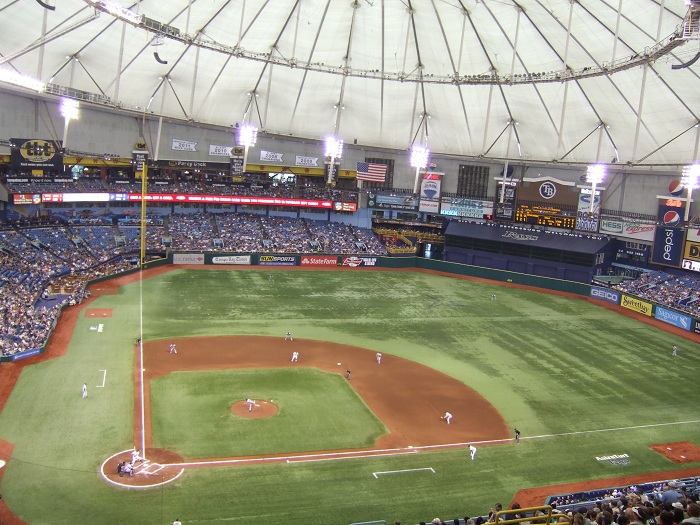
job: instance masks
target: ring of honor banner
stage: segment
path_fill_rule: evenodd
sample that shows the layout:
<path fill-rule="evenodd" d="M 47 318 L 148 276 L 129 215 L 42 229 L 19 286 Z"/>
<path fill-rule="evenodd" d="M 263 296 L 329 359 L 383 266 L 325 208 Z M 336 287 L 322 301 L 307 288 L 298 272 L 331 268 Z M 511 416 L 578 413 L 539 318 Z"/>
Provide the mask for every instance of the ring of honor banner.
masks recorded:
<path fill-rule="evenodd" d="M 598 233 L 600 221 L 600 214 L 601 192 L 596 190 L 593 200 L 593 205 L 591 205 L 591 188 L 581 188 L 579 195 L 577 214 L 575 229 L 577 230 Z"/>
<path fill-rule="evenodd" d="M 230 165 L 230 174 L 233 176 L 241 175 L 245 170 L 244 162 L 245 160 L 245 148 L 241 146 L 236 146 L 231 148 Z"/>
<path fill-rule="evenodd" d="M 10 164 L 13 169 L 23 169 L 42 170 L 58 172 L 63 172 L 64 168 L 63 166 L 62 141 L 58 141 L 38 139 L 30 139 L 14 138 L 10 141 L 16 146 L 11 148 Z"/>
<path fill-rule="evenodd" d="M 499 182 L 497 186 L 498 191 L 496 199 L 494 203 L 494 210 L 493 217 L 496 219 L 500 219 L 513 220 L 514 216 L 514 209 L 516 198 L 516 188 L 515 183 L 507 182 L 504 189 L 503 182 Z"/>

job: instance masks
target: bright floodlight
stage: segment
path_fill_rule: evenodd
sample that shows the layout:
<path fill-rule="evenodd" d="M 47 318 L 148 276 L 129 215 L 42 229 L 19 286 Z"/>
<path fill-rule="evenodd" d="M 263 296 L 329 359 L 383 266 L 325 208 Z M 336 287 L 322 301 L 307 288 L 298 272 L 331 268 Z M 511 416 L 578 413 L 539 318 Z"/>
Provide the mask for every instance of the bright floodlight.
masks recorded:
<path fill-rule="evenodd" d="M 0 69 L 0 82 L 4 82 L 26 88 L 39 92 L 44 91 L 45 87 L 44 83 L 35 79 L 8 69 Z"/>
<path fill-rule="evenodd" d="M 79 110 L 79 102 L 75 100 L 63 97 L 61 101 L 59 108 L 61 115 L 67 120 L 72 120 L 78 118 Z"/>
<path fill-rule="evenodd" d="M 334 159 L 339 159 L 342 157 L 343 145 L 343 140 L 332 136 L 326 138 L 325 145 L 325 155 Z"/>
<path fill-rule="evenodd" d="M 586 181 L 591 184 L 596 185 L 601 184 L 606 174 L 606 167 L 601 164 L 596 164 L 592 165 L 589 165 L 587 170 Z"/>
<path fill-rule="evenodd" d="M 427 166 L 429 157 L 429 152 L 428 148 L 422 146 L 414 145 L 411 151 L 410 162 L 411 166 L 416 168 L 423 169 Z"/>
<path fill-rule="evenodd" d="M 238 131 L 238 144 L 247 147 L 251 147 L 255 145 L 257 138 L 258 128 L 254 126 L 249 124 L 245 124 L 240 127 Z"/>
<path fill-rule="evenodd" d="M 684 167 L 682 177 L 682 183 L 684 187 L 691 191 L 700 187 L 700 163 L 696 163 Z"/>

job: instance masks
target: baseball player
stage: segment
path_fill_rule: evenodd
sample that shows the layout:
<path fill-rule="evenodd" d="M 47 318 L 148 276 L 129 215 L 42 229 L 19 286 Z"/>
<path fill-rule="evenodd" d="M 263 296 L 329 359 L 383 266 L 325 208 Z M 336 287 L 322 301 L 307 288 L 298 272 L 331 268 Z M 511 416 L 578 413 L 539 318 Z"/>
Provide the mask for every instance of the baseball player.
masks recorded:
<path fill-rule="evenodd" d="M 87 397 L 87 385 L 84 383 L 82 387 L 82 397 L 83 399 Z"/>
<path fill-rule="evenodd" d="M 447 411 L 444 414 L 441 419 L 445 420 L 448 425 L 449 425 L 452 418 L 453 417 L 451 413 Z"/>
<path fill-rule="evenodd" d="M 177 354 L 176 344 L 172 343 L 170 346 L 169 353 L 172 354 Z"/>
<path fill-rule="evenodd" d="M 138 461 L 144 461 L 144 460 L 140 455 L 140 453 L 138 449 L 134 448 L 134 449 L 131 454 L 132 455 L 132 459 L 131 464 L 133 465 Z"/>
<path fill-rule="evenodd" d="M 672 350 L 672 355 L 675 357 L 679 356 L 678 355 L 678 347 L 677 345 L 673 345 Z"/>
<path fill-rule="evenodd" d="M 351 372 L 348 368 L 346 371 L 346 379 L 349 380 L 350 380 Z"/>
<path fill-rule="evenodd" d="M 291 332 L 288 331 L 285 336 L 285 341 L 288 340 L 292 340 L 293 342 L 293 338 Z"/>
<path fill-rule="evenodd" d="M 381 352 L 377 352 L 376 354 L 376 358 L 377 364 L 381 364 L 382 354 Z"/>
<path fill-rule="evenodd" d="M 516 428 L 514 428 L 515 438 L 516 443 L 519 443 L 520 439 L 520 431 Z"/>
<path fill-rule="evenodd" d="M 471 460 L 473 461 L 475 458 L 475 457 L 477 450 L 475 446 L 471 444 L 469 446 Z"/>
<path fill-rule="evenodd" d="M 291 362 L 298 362 L 299 353 L 298 351 L 295 351 L 292 353 Z"/>
<path fill-rule="evenodd" d="M 252 411 L 252 407 L 256 405 L 255 400 L 250 399 L 246 399 L 245 403 L 248 405 L 248 411 L 250 412 Z"/>

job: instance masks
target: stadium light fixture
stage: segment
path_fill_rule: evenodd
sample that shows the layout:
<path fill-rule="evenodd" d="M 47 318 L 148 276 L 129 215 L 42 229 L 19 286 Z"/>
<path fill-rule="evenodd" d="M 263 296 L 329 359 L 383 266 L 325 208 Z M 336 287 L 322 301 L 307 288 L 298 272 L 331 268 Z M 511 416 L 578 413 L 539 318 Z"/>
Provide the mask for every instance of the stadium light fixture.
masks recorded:
<path fill-rule="evenodd" d="M 245 172 L 249 150 L 250 147 L 254 146 L 257 140 L 258 128 L 251 124 L 243 124 L 238 129 L 237 144 L 244 146 L 243 168 L 243 172 Z"/>
<path fill-rule="evenodd" d="M 693 164 L 685 166 L 682 173 L 682 183 L 686 189 L 687 193 L 687 197 L 685 213 L 685 222 L 688 222 L 691 204 L 692 191 L 700 186 L 700 163 L 697 162 Z"/>
<path fill-rule="evenodd" d="M 325 156 L 330 159 L 328 174 L 327 184 L 332 184 L 333 178 L 335 159 L 339 159 L 342 157 L 343 147 L 343 140 L 333 136 L 328 136 L 325 141 Z"/>
<path fill-rule="evenodd" d="M 0 69 L 0 82 L 7 83 L 26 88 L 34 91 L 41 92 L 45 90 L 45 84 L 42 82 L 33 78 L 16 72 L 12 70 L 2 68 L 4 69 Z"/>
<path fill-rule="evenodd" d="M 414 194 L 418 194 L 419 182 L 419 178 L 420 170 L 425 168 L 428 164 L 430 150 L 426 147 L 418 145 L 414 145 L 411 150 L 410 159 L 410 165 L 416 169 L 414 184 Z"/>
<path fill-rule="evenodd" d="M 79 101 L 63 97 L 60 102 L 59 109 L 60 114 L 64 117 L 64 127 L 62 147 L 65 150 L 67 143 L 67 136 L 70 120 L 77 120 L 79 116 Z"/>
<path fill-rule="evenodd" d="M 605 165 L 601 164 L 592 164 L 594 165 L 589 165 L 587 170 L 586 181 L 591 184 L 590 212 L 593 213 L 594 209 L 596 186 L 602 183 L 605 177 L 606 173 L 606 169 Z"/>

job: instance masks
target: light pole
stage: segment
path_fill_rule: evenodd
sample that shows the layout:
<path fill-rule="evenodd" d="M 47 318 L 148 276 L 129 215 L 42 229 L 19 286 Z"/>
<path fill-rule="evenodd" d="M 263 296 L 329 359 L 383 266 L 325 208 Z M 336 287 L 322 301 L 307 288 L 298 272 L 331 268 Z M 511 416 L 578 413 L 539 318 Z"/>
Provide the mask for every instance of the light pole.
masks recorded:
<path fill-rule="evenodd" d="M 416 168 L 414 187 L 414 194 L 418 194 L 419 184 L 419 178 L 420 170 L 425 168 L 427 166 L 430 152 L 427 147 L 416 145 L 414 145 L 411 150 L 410 163 L 412 167 Z"/>
<path fill-rule="evenodd" d="M 238 128 L 237 144 L 244 146 L 243 171 L 245 173 L 249 148 L 255 145 L 257 138 L 258 128 L 250 124 L 244 124 Z"/>
<path fill-rule="evenodd" d="M 594 164 L 588 166 L 586 181 L 591 184 L 590 213 L 594 212 L 596 186 L 601 184 L 606 174 L 606 169 L 605 165 L 601 164 Z"/>
<path fill-rule="evenodd" d="M 78 119 L 79 113 L 79 102 L 65 97 L 60 99 L 59 112 L 64 118 L 64 128 L 62 146 L 65 150 L 66 146 L 68 129 L 70 121 Z"/>
<path fill-rule="evenodd" d="M 330 162 L 328 174 L 327 184 L 332 184 L 335 159 L 339 159 L 342 157 L 343 145 L 343 140 L 332 136 L 326 137 L 325 146 L 325 156 L 330 158 Z"/>
<path fill-rule="evenodd" d="M 700 176 L 700 163 L 696 163 L 684 167 L 682 177 L 682 184 L 686 187 L 687 193 L 685 215 L 684 219 L 687 224 L 689 218 L 691 203 L 692 191 L 700 186 L 699 182 Z"/>

